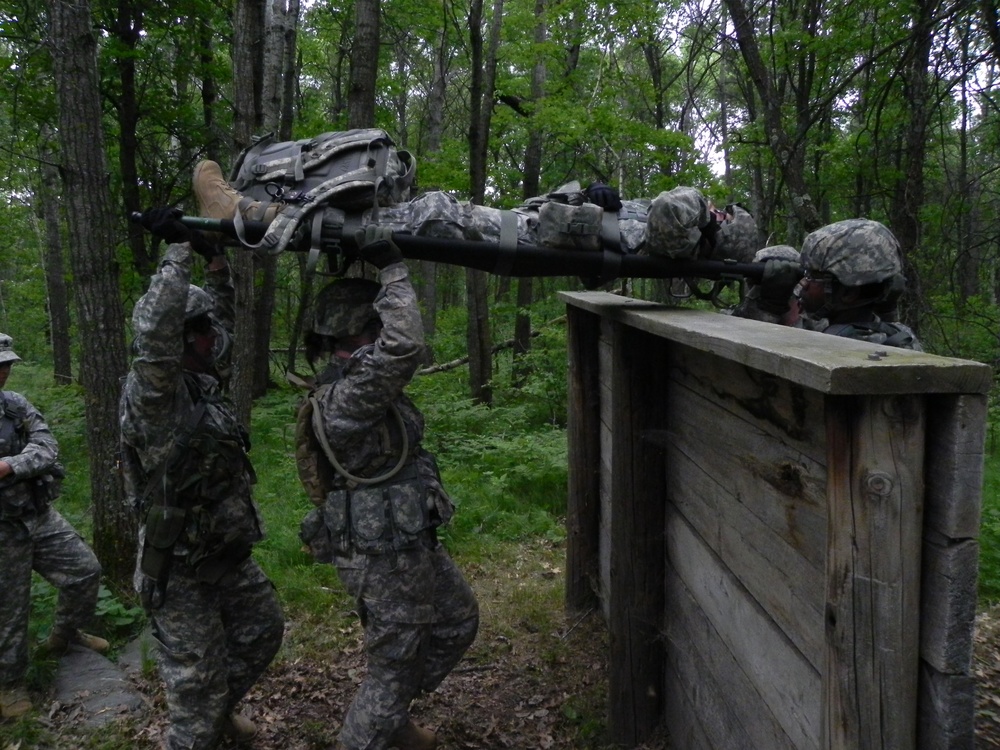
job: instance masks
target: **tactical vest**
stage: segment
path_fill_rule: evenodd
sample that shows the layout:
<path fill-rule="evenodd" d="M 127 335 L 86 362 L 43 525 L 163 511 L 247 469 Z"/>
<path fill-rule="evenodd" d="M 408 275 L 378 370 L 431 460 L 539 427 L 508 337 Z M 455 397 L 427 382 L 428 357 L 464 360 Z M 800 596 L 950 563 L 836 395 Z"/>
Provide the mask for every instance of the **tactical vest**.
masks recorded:
<path fill-rule="evenodd" d="M 246 484 L 253 484 L 257 479 L 246 453 L 250 443 L 231 410 L 222 408 L 223 399 L 193 392 L 196 404 L 189 423 L 180 430 L 163 464 L 131 484 L 144 488 L 137 502 L 146 529 L 140 564 L 142 573 L 157 584 L 157 592 L 143 592 L 145 606 L 155 608 L 155 597 L 147 594 L 158 593 L 162 597 L 174 557 L 181 557 L 200 581 L 213 584 L 250 555 L 252 546 L 263 534 Z M 126 462 L 133 472 L 137 461 Z"/>
<path fill-rule="evenodd" d="M 371 457 L 364 467 L 352 467 L 352 472 L 345 471 L 328 445 L 324 447 L 320 402 L 324 393 L 342 377 L 343 370 L 334 367 L 321 376 L 322 383 L 299 408 L 296 421 L 296 462 L 302 484 L 316 508 L 304 518 L 299 535 L 318 562 L 331 562 L 335 556 L 359 552 L 365 554 L 380 554 L 416 546 L 433 537 L 432 530 L 448 522 L 455 511 L 452 501 L 444 490 L 434 457 L 418 446 L 419 435 L 408 412 L 416 408 L 407 403 L 392 406 L 383 420 L 374 428 L 380 435 L 379 442 L 391 452 Z"/>
<path fill-rule="evenodd" d="M 57 465 L 52 472 L 38 476 L 21 479 L 10 477 L 0 481 L 0 519 L 18 518 L 42 513 L 59 494 L 59 482 L 63 474 L 61 466 Z M 9 397 L 6 392 L 0 390 L 0 457 L 19 455 L 28 446 L 24 428 L 24 421 L 27 415 L 22 405 Z"/>

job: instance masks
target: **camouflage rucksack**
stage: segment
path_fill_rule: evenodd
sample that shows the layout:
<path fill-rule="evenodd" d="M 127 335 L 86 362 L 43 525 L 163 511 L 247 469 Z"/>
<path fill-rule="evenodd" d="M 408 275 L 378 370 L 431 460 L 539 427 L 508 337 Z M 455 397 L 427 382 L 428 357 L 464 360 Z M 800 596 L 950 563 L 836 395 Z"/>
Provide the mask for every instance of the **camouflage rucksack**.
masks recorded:
<path fill-rule="evenodd" d="M 248 199 L 281 204 L 281 209 L 272 221 L 264 238 L 257 245 L 277 254 L 287 246 L 298 228 L 311 213 L 320 221 L 324 212 L 315 209 L 329 207 L 356 214 L 373 207 L 394 205 L 408 200 L 415 175 L 415 159 L 409 152 L 397 149 L 391 137 L 382 129 L 357 129 L 348 131 L 324 133 L 313 138 L 290 142 L 275 143 L 272 134 L 260 139 L 242 153 L 229 182 Z M 241 213 L 236 213 L 237 228 L 242 240 Z"/>

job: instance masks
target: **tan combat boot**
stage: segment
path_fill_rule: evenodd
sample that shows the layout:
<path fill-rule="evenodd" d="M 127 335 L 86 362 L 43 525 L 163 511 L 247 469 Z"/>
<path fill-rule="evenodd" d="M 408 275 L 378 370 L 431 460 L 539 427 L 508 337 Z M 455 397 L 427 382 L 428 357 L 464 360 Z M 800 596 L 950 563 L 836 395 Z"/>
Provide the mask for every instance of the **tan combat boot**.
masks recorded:
<path fill-rule="evenodd" d="M 75 644 L 102 654 L 109 650 L 109 642 L 103 638 L 77 630 L 70 631 L 63 629 L 53 628 L 43 647 L 49 653 L 55 656 L 60 656 L 66 653 L 70 645 Z"/>
<path fill-rule="evenodd" d="M 11 720 L 20 718 L 32 710 L 32 704 L 27 691 L 23 686 L 11 686 L 11 687 L 0 689 L 0 716 L 5 720 Z"/>
<path fill-rule="evenodd" d="M 223 729 L 223 734 L 228 738 L 237 744 L 241 744 L 249 742 L 257 735 L 258 730 L 255 724 L 248 718 L 241 714 L 234 712 L 228 716 Z"/>
<path fill-rule="evenodd" d="M 213 161 L 205 160 L 198 163 L 194 169 L 192 185 L 198 204 L 201 217 L 222 220 L 232 220 L 239 211 L 244 220 L 270 223 L 278 212 L 280 204 L 246 199 L 226 181 L 218 164 Z"/>
<path fill-rule="evenodd" d="M 390 741 L 390 746 L 402 750 L 435 750 L 437 746 L 437 740 L 434 732 L 418 725 L 411 719 L 408 724 L 397 730 Z"/>

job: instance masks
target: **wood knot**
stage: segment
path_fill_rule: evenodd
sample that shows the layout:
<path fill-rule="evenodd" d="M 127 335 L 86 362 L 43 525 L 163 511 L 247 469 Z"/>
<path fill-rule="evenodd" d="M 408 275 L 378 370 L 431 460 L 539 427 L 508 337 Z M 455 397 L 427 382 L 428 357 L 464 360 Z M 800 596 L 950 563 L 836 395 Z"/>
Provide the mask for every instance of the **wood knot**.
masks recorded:
<path fill-rule="evenodd" d="M 865 487 L 870 494 L 881 497 L 886 497 L 891 493 L 894 487 L 894 483 L 892 477 L 884 472 L 879 471 L 869 472 L 865 479 Z"/>

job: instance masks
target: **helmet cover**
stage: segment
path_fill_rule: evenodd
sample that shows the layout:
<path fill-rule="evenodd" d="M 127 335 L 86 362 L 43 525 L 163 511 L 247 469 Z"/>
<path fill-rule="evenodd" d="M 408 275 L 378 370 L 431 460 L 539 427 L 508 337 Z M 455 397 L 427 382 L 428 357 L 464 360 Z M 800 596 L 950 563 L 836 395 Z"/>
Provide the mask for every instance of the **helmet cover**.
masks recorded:
<path fill-rule="evenodd" d="M 850 219 L 828 225 L 807 235 L 803 243 L 801 256 L 803 264 L 807 271 L 831 276 L 844 286 L 853 287 L 885 282 L 902 273 L 898 241 L 887 227 L 878 222 L 865 219 Z"/>
<path fill-rule="evenodd" d="M 316 297 L 313 331 L 318 334 L 335 338 L 360 335 L 371 322 L 379 321 L 379 317 L 372 304 L 381 290 L 381 285 L 373 280 L 355 278 L 345 278 L 333 282 L 324 287 Z"/>

